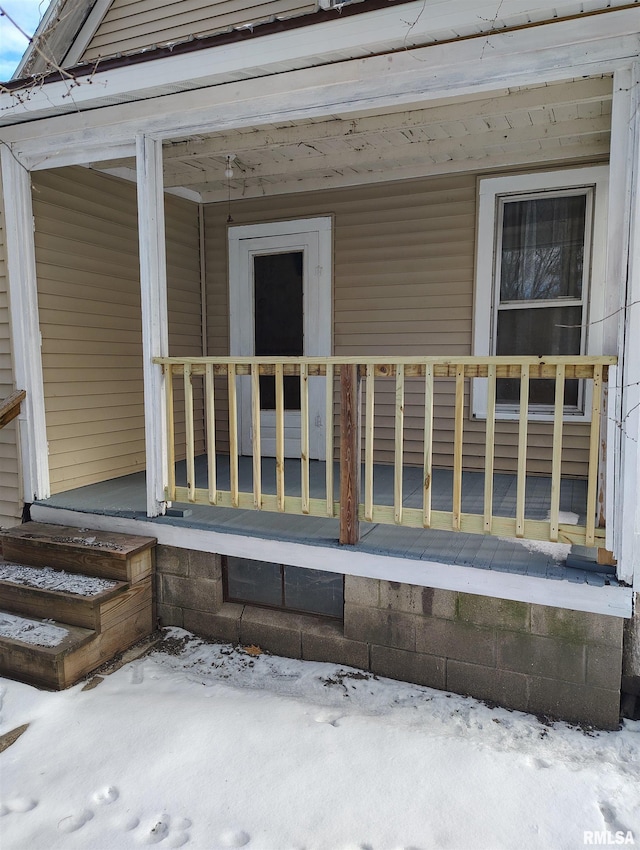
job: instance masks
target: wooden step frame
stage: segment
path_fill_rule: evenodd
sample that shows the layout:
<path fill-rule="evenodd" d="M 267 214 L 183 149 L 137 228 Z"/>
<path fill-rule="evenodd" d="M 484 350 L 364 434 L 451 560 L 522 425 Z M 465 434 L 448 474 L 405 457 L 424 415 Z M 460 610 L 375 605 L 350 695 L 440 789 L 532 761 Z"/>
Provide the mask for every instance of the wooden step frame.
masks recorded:
<path fill-rule="evenodd" d="M 9 638 L 0 637 L 0 674 L 36 685 L 54 689 L 63 689 L 75 684 L 78 680 L 152 632 L 154 628 L 152 608 L 151 576 L 112 597 L 104 603 L 108 610 L 102 612 L 101 631 L 86 628 L 55 620 L 51 624 L 69 631 L 70 637 L 54 647 L 44 647 Z M 37 619 L 20 614 L 27 619 Z"/>
<path fill-rule="evenodd" d="M 65 629 L 69 634 L 62 642 L 52 647 L 40 646 L 12 638 L 0 637 L 0 670 L 3 675 L 31 684 L 52 689 L 61 689 L 67 686 L 65 672 L 65 660 L 68 655 L 79 653 L 95 638 L 95 633 L 91 630 L 58 622 L 54 622 L 50 624 Z M 32 619 L 37 622 L 36 618 L 25 617 L 25 619 Z"/>
<path fill-rule="evenodd" d="M 47 566 L 67 571 L 133 583 L 140 581 L 151 575 L 153 568 L 153 548 L 157 542 L 155 538 L 143 537 L 90 530 L 81 530 L 72 527 L 47 525 L 43 523 L 29 522 L 1 533 L 2 551 L 5 560 L 33 566 Z M 82 542 L 83 535 L 87 538 L 95 538 L 95 543 Z"/>
<path fill-rule="evenodd" d="M 150 579 L 131 585 L 119 581 L 115 587 L 91 596 L 84 596 L 74 593 L 37 588 L 8 581 L 0 581 L 0 609 L 25 616 L 47 618 L 100 632 L 127 616 L 130 607 L 148 602 L 146 590 L 150 587 Z"/>
<path fill-rule="evenodd" d="M 155 538 L 128 535 L 31 522 L 0 533 L 0 542 L 5 561 L 36 568 L 47 567 L 71 573 L 115 580 L 117 585 L 92 596 L 85 596 L 64 591 L 33 587 L 8 580 L 0 581 L 0 609 L 35 621 L 45 619 L 69 631 L 69 637 L 54 647 L 43 647 L 10 638 L 0 638 L 0 673 L 35 685 L 63 690 L 154 631 L 153 575 Z"/>

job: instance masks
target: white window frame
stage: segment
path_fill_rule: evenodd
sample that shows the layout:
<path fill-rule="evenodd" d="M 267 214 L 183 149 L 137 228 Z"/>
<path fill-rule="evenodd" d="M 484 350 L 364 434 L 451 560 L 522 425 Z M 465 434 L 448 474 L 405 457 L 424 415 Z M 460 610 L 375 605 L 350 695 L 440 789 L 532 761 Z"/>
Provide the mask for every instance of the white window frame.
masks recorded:
<path fill-rule="evenodd" d="M 474 304 L 473 349 L 474 356 L 492 356 L 495 352 L 499 295 L 497 262 L 501 240 L 501 202 L 526 196 L 539 197 L 547 192 L 551 195 L 573 194 L 584 188 L 594 193 L 590 216 L 586 219 L 588 254 L 585 258 L 585 267 L 588 271 L 583 286 L 584 309 L 583 313 L 582 354 L 602 354 L 607 240 L 608 166 L 592 166 L 565 170 L 485 178 L 479 179 L 476 236 L 476 280 Z M 487 407 L 487 379 L 474 379 L 472 383 L 471 416 L 475 419 L 485 419 Z M 591 382 L 587 382 L 584 391 L 580 393 L 578 408 L 565 408 L 564 420 L 573 422 L 590 420 Z M 531 404 L 528 413 L 529 420 L 553 421 L 553 406 Z M 518 420 L 519 405 L 500 403 L 496 405 L 496 420 Z"/>

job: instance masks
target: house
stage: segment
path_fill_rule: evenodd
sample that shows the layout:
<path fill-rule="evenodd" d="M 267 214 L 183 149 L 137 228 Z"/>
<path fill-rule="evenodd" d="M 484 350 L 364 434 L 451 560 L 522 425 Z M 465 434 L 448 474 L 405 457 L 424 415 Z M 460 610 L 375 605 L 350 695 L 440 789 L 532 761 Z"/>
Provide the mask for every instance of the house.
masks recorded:
<path fill-rule="evenodd" d="M 155 601 L 160 622 L 302 658 L 342 663 L 538 713 L 611 728 L 618 724 L 621 692 L 628 715 L 640 690 L 640 633 L 633 603 L 640 578 L 639 423 L 640 401 L 640 6 L 637 2 L 488 0 L 208 2 L 201 0 L 54 0 L 16 75 L 0 93 L 4 271 L 0 281 L 0 398 L 25 390 L 19 415 L 1 431 L 0 522 L 8 528 L 29 517 L 34 522 L 156 538 Z"/>

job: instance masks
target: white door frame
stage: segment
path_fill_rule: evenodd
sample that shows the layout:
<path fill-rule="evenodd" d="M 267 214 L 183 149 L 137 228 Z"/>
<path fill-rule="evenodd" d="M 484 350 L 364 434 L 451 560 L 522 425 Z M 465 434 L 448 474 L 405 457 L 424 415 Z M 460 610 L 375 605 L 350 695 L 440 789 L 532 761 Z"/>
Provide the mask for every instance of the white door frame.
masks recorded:
<path fill-rule="evenodd" d="M 258 254 L 300 250 L 303 254 L 303 306 L 304 356 L 331 356 L 332 302 L 332 217 L 324 217 L 301 219 L 228 227 L 229 262 L 230 356 L 254 356 L 254 325 L 252 257 Z M 321 459 L 325 458 L 325 403 L 324 378 L 309 378 L 310 458 Z M 238 413 L 241 453 L 251 454 L 250 382 L 241 380 L 240 401 Z M 266 454 L 271 454 L 268 435 L 264 434 L 262 444 Z M 268 426 L 270 417 L 263 415 L 262 419 Z"/>

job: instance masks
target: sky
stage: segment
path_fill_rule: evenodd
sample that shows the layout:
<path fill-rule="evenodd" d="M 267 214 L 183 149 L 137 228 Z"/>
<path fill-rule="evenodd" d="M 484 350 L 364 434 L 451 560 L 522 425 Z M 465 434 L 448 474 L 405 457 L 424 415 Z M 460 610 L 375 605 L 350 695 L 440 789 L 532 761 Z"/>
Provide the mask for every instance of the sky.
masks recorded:
<path fill-rule="evenodd" d="M 27 40 L 5 16 L 0 16 L 0 80 L 9 80 L 13 74 L 28 45 Z M 15 21 L 20 28 L 29 35 L 33 35 L 41 18 L 49 4 L 49 0 L 0 0 L 0 8 Z"/>
<path fill-rule="evenodd" d="M 62 692 L 47 692 L 0 677 L 0 742 L 15 741 L 0 753 L 0 831 L 3 850 L 138 850 L 150 845 L 191 850 L 459 850 L 582 850 L 587 845 L 640 846 L 640 721 L 625 721 L 620 731 L 598 732 L 539 720 L 530 715 L 487 706 L 473 699 L 387 679 L 340 665 L 286 659 L 264 653 L 259 647 L 208 643 L 178 629 L 167 629 L 152 653 Z"/>

